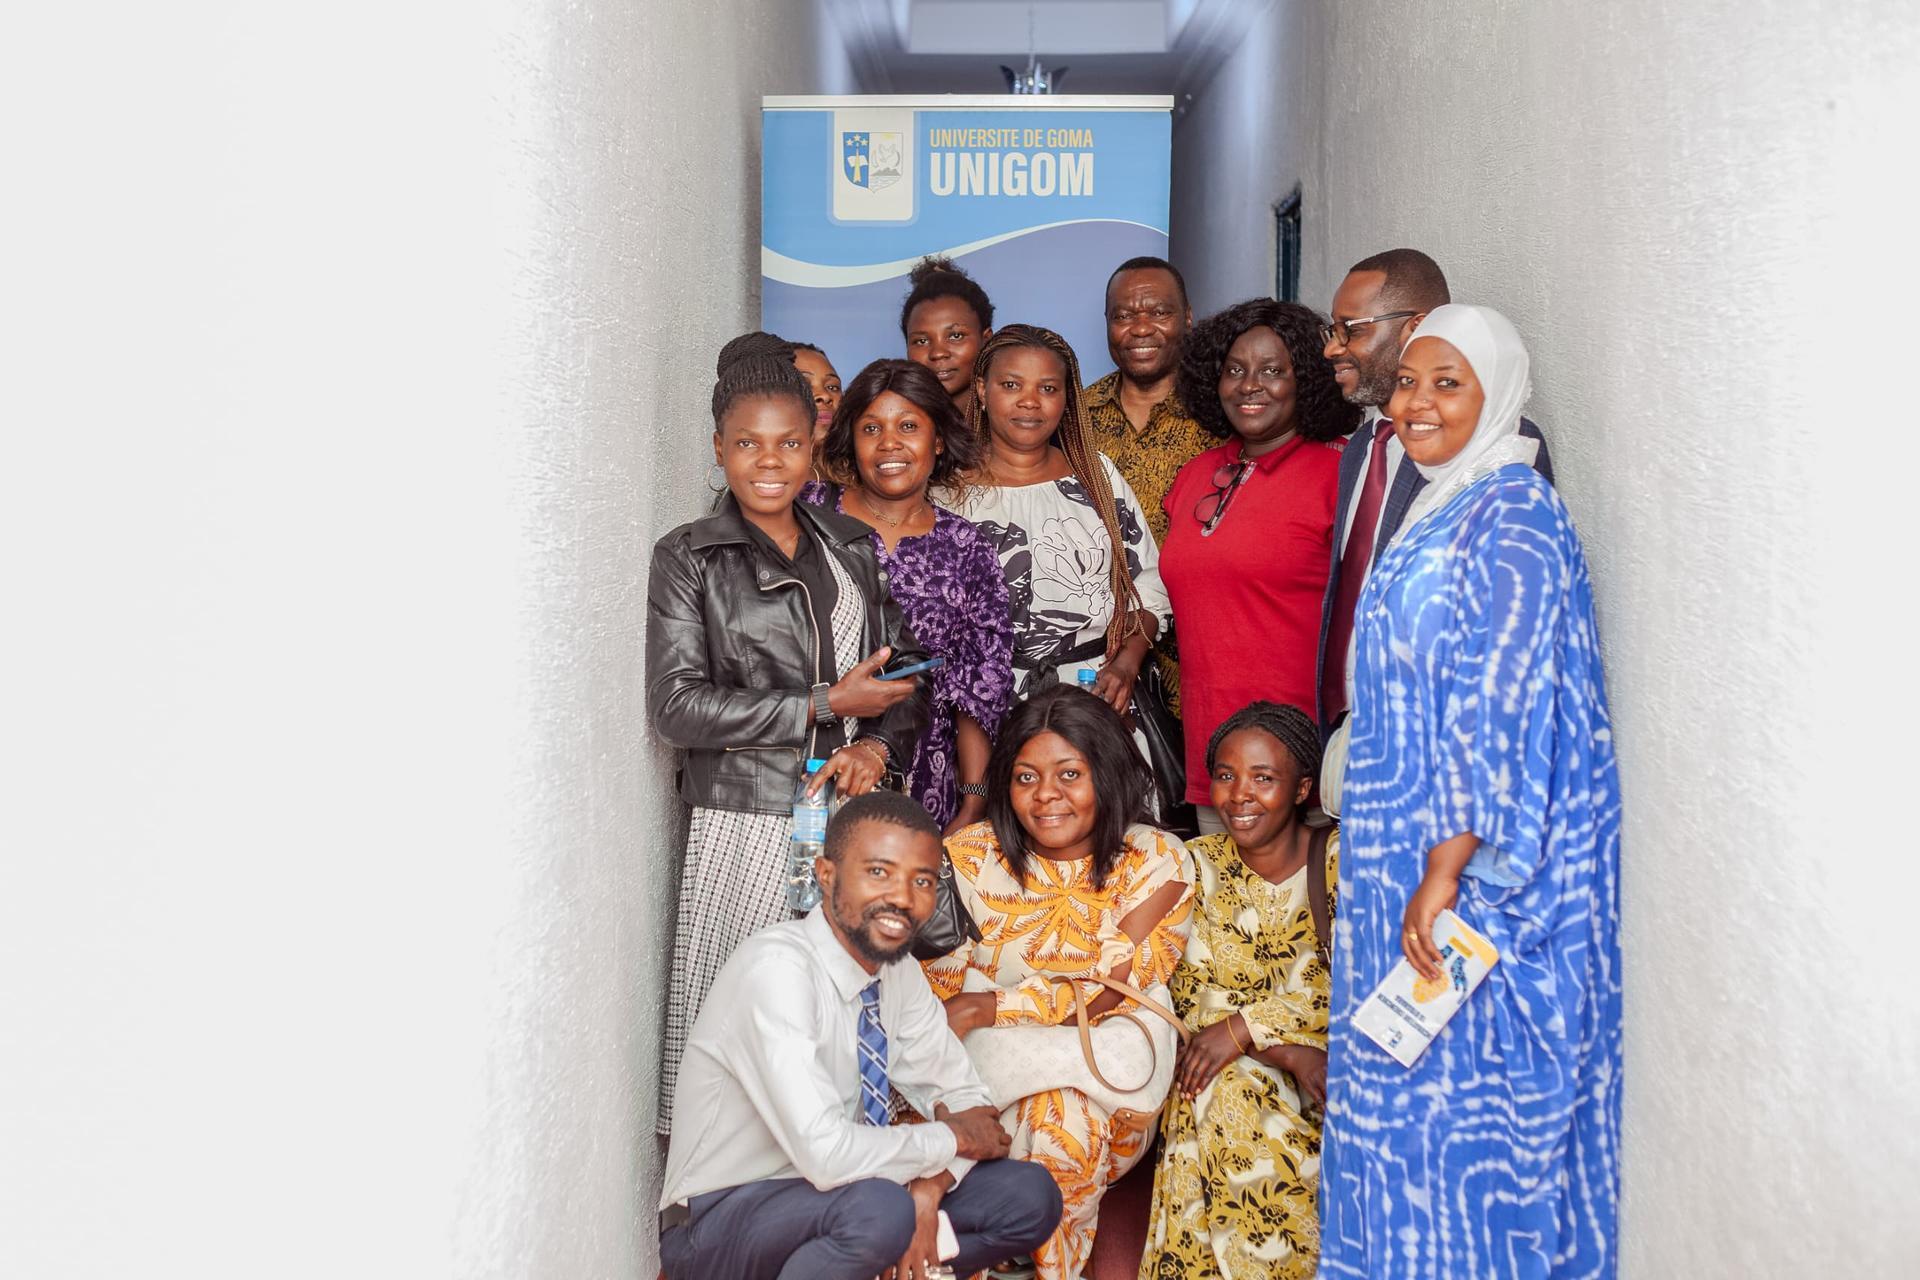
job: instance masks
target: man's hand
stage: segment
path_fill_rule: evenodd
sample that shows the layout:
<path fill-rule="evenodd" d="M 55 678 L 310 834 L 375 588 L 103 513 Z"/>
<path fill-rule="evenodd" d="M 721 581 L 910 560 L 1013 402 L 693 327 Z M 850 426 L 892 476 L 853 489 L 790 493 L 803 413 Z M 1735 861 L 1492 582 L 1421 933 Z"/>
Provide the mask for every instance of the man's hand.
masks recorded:
<path fill-rule="evenodd" d="M 1010 1151 L 1011 1139 L 999 1122 L 998 1113 L 991 1106 L 979 1106 L 955 1113 L 948 1110 L 944 1104 L 936 1103 L 934 1119 L 947 1125 L 956 1136 L 958 1158 L 978 1161 L 1004 1158 Z"/>
<path fill-rule="evenodd" d="M 883 1275 L 882 1280 L 931 1280 L 932 1271 L 940 1265 L 937 1254 L 938 1236 L 938 1216 L 942 1199 L 953 1183 L 952 1174 L 942 1172 L 931 1177 L 911 1180 L 907 1188 L 913 1199 L 915 1211 L 915 1230 L 906 1252 L 895 1266 Z"/>
<path fill-rule="evenodd" d="M 993 992 L 975 992 L 957 995 L 946 1001 L 944 1009 L 950 1029 L 956 1037 L 963 1038 L 972 1031 L 993 1025 L 997 1014 L 997 1000 Z"/>

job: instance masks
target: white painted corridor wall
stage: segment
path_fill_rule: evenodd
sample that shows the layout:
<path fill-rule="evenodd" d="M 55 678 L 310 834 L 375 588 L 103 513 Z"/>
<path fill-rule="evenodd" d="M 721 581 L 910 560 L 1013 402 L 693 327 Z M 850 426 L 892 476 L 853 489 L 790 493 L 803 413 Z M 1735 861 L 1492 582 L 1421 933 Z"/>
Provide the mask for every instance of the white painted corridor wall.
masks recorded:
<path fill-rule="evenodd" d="M 848 89 L 837 38 L 805 3 L 334 4 L 320 10 L 186 0 L 174 5 L 31 9 L 10 23 L 3 94 L 23 140 L 10 154 L 10 335 L 0 415 L 13 428 L 4 476 L 9 648 L 0 832 L 0 1275 L 15 1280 L 127 1277 L 611 1280 L 655 1274 L 653 1087 L 680 809 L 643 714 L 644 591 L 652 538 L 701 507 L 713 352 L 756 317 L 758 96 Z"/>

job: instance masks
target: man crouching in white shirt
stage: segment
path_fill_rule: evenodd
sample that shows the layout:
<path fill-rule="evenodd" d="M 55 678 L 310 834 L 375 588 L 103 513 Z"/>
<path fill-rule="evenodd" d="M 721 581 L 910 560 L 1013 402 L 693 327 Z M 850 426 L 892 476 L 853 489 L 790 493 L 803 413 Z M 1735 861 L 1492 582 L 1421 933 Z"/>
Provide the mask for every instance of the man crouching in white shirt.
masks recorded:
<path fill-rule="evenodd" d="M 1037 1247 L 1051 1235 L 1063 1210 L 1060 1191 L 1042 1166 L 1005 1159 L 1010 1137 L 908 946 L 932 912 L 941 864 L 940 829 L 914 800 L 877 790 L 846 802 L 828 824 L 825 855 L 816 865 L 825 900 L 804 919 L 774 925 L 749 938 L 723 967 L 691 1030 L 677 1085 L 661 1216 L 661 1258 L 669 1280 L 922 1280 L 973 1273 Z M 894 1088 L 931 1123 L 889 1126 L 887 1101 Z M 944 1210 L 960 1247 L 946 1271 L 938 1258 L 938 1216 Z"/>

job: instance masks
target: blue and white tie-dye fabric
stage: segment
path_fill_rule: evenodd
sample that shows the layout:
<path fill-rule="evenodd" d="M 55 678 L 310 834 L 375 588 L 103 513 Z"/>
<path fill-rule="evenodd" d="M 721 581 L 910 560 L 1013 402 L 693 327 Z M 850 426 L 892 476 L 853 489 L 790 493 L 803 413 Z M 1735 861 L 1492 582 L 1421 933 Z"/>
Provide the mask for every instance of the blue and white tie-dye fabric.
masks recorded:
<path fill-rule="evenodd" d="M 1321 1275 L 1359 1280 L 1611 1277 L 1615 1276 L 1622 1006 L 1618 938 L 1619 789 L 1587 565 L 1566 509 L 1548 484 L 1525 466 L 1507 465 L 1472 484 L 1400 536 L 1369 577 L 1356 618 L 1356 694 L 1345 785 L 1327 1114 L 1321 1178 Z M 1401 957 L 1403 914 L 1432 846 L 1467 831 L 1484 842 L 1462 877 L 1457 913 L 1500 948 L 1500 964 L 1410 1070 L 1352 1029 L 1351 1013 Z"/>

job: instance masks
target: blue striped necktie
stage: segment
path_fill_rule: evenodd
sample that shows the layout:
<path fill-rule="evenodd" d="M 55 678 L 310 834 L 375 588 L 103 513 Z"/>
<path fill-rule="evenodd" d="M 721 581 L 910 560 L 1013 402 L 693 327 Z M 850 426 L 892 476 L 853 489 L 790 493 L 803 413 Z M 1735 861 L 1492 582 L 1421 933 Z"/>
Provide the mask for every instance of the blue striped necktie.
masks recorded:
<path fill-rule="evenodd" d="M 887 1038 L 879 1016 L 879 979 L 875 980 L 860 991 L 862 1007 L 858 1027 L 858 1053 L 861 1088 L 862 1119 L 869 1125 L 886 1126 L 890 1115 L 890 1089 L 887 1071 Z"/>

